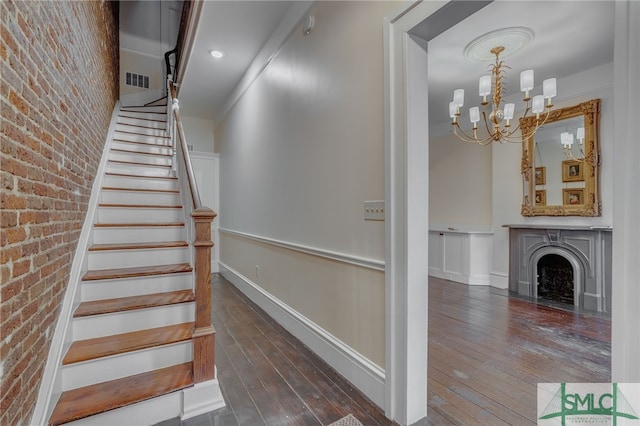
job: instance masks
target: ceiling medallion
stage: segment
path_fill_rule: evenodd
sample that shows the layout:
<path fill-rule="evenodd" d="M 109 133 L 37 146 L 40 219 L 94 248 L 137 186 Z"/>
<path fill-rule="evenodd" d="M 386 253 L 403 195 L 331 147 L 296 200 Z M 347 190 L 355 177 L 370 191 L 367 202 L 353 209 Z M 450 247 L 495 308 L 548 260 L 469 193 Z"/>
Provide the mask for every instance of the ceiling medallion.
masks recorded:
<path fill-rule="evenodd" d="M 503 59 L 528 46 L 534 37 L 533 31 L 525 27 L 510 27 L 489 32 L 478 37 L 469 43 L 464 50 L 464 56 L 468 61 L 476 63 L 485 63 L 493 61 L 495 59 L 494 55 L 491 51 L 494 47 L 499 46 L 505 47 L 500 54 Z"/>

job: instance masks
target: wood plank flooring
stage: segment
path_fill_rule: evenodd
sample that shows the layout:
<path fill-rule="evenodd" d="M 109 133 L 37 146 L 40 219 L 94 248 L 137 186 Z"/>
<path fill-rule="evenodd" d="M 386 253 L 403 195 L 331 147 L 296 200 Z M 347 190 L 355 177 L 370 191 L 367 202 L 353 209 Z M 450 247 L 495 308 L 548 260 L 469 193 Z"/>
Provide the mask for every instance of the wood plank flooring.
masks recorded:
<path fill-rule="evenodd" d="M 428 417 L 427 425 L 536 425 L 536 383 L 541 382 L 610 382 L 610 321 L 600 316 L 561 310 L 507 297 L 505 293 L 485 287 L 472 287 L 430 277 L 429 288 L 429 350 Z M 392 424 L 379 409 L 224 279 L 213 275 L 213 323 L 216 330 L 216 358 L 219 380 L 228 407 L 184 421 L 185 426 L 252 425 L 326 425 L 351 413 L 366 426 Z M 180 425 L 178 418 L 160 424 L 164 426 Z"/>
<path fill-rule="evenodd" d="M 610 382 L 610 321 L 599 316 L 555 308 L 507 297 L 505 293 L 485 287 L 473 287 L 430 277 L 429 285 L 428 414 L 433 424 L 490 425 L 536 425 L 537 382 Z"/>

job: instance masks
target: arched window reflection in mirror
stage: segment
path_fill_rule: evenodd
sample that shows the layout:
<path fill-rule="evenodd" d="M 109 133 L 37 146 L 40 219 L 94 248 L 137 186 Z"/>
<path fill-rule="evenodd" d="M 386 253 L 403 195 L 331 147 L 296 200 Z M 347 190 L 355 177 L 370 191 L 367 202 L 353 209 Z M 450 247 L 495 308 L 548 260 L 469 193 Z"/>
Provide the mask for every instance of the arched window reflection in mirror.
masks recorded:
<path fill-rule="evenodd" d="M 533 136 L 523 141 L 523 152 L 521 168 L 523 177 L 523 193 L 522 216 L 601 216 L 600 185 L 600 152 L 599 137 L 600 99 L 594 99 L 586 102 L 552 111 L 545 125 L 540 127 Z M 535 116 L 521 119 L 522 132 L 526 134 L 535 126 Z"/>

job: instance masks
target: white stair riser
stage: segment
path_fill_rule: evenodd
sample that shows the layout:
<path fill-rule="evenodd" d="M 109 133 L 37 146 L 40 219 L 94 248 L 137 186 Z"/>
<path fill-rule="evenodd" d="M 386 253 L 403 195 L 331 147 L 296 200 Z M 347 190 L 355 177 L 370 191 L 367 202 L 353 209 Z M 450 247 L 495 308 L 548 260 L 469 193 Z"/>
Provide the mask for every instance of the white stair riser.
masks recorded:
<path fill-rule="evenodd" d="M 166 113 L 167 109 L 166 102 L 164 105 L 148 106 L 124 106 L 121 108 L 121 112 L 126 113 L 134 112 L 147 113 Z"/>
<path fill-rule="evenodd" d="M 194 302 L 189 302 L 166 306 L 107 314 L 76 318 L 73 319 L 73 335 L 74 341 L 88 339 L 158 327 L 177 324 L 194 321 Z"/>
<path fill-rule="evenodd" d="M 143 249 L 139 250 L 110 250 L 88 251 L 88 266 L 89 270 L 97 270 L 158 265 L 189 262 L 189 247 L 182 248 Z"/>
<path fill-rule="evenodd" d="M 138 374 L 191 361 L 193 360 L 193 342 L 189 340 L 183 342 L 140 350 L 91 360 L 62 366 L 62 381 L 63 391 Z"/>
<path fill-rule="evenodd" d="M 150 128 L 162 130 L 166 130 L 166 123 L 164 122 L 157 121 L 138 118 L 134 118 L 122 116 L 119 116 L 117 123 L 120 124 L 137 126 L 146 128 Z"/>
<path fill-rule="evenodd" d="M 185 222 L 182 208 L 138 208 L 116 207 L 99 207 L 98 212 L 98 223 L 148 223 L 171 222 Z"/>
<path fill-rule="evenodd" d="M 164 122 L 168 116 L 164 113 L 140 112 L 126 111 L 121 111 L 118 118 L 135 118 L 145 120 L 150 120 Z M 164 107 L 164 112 L 166 112 L 166 108 Z"/>
<path fill-rule="evenodd" d="M 169 179 L 153 177 L 136 177 L 112 175 L 106 175 L 103 184 L 106 187 L 130 188 L 139 189 L 173 190 L 179 190 L 178 180 L 171 178 Z"/>
<path fill-rule="evenodd" d="M 170 166 L 173 159 L 169 156 L 152 154 L 150 154 L 116 151 L 111 151 L 109 155 L 109 160 L 114 161 L 123 161 L 136 163 L 140 163 L 152 165 L 159 165 Z"/>
<path fill-rule="evenodd" d="M 110 161 L 107 165 L 107 172 L 112 173 L 127 174 L 139 176 L 168 177 L 172 176 L 173 172 L 170 167 L 158 166 L 142 165 L 126 163 L 119 163 Z"/>
<path fill-rule="evenodd" d="M 138 204 L 161 205 L 179 205 L 182 201 L 180 194 L 172 192 L 151 192 L 112 190 L 107 190 L 103 189 L 101 195 L 101 202 L 109 204 L 117 203 L 126 204 Z"/>
<path fill-rule="evenodd" d="M 90 301 L 113 298 L 135 296 L 165 292 L 193 289 L 193 273 L 187 273 L 159 275 L 107 280 L 82 281 L 81 286 L 81 301 Z"/>
<path fill-rule="evenodd" d="M 167 136 L 165 129 L 151 129 L 143 127 L 135 126 L 124 124 L 117 124 L 115 130 L 118 132 L 125 132 L 143 135 L 154 136 Z"/>
<path fill-rule="evenodd" d="M 124 150 L 130 152 L 134 152 L 154 154 L 172 155 L 172 148 L 165 146 L 149 144 L 144 144 L 132 143 L 124 141 L 113 141 L 111 147 L 113 149 Z"/>
<path fill-rule="evenodd" d="M 186 226 L 162 226 L 160 227 L 124 227 L 120 228 L 106 227 L 95 227 L 93 233 L 93 242 L 97 244 L 122 243 L 131 243 L 138 242 L 143 243 L 169 241 L 186 241 Z"/>
<path fill-rule="evenodd" d="M 114 140 L 120 140 L 141 143 L 154 145 L 169 146 L 171 145 L 170 139 L 163 137 L 156 137 L 145 135 L 141 135 L 128 132 L 121 132 L 116 130 L 114 134 Z"/>
<path fill-rule="evenodd" d="M 65 424 L 65 426 L 106 426 L 123 425 L 132 426 L 151 425 L 180 416 L 182 409 L 182 392 L 173 392 L 168 394 L 131 405 L 113 410 Z"/>

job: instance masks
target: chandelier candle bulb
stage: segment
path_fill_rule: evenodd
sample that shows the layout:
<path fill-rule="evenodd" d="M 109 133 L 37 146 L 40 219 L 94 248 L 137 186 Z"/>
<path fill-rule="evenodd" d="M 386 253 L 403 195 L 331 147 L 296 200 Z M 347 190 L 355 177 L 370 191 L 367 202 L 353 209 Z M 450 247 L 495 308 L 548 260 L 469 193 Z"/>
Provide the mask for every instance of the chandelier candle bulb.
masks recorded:
<path fill-rule="evenodd" d="M 469 109 L 470 117 L 470 121 L 474 124 L 474 128 L 477 128 L 477 123 L 480 119 L 480 116 L 479 107 L 473 107 Z"/>
<path fill-rule="evenodd" d="M 520 77 L 520 83 L 521 91 L 525 93 L 525 100 L 529 100 L 529 91 L 534 88 L 534 70 L 526 70 L 521 72 Z"/>
<path fill-rule="evenodd" d="M 456 102 L 450 102 L 449 105 L 449 114 L 452 119 L 454 124 L 457 120 L 457 115 L 458 109 L 455 103 Z"/>
<path fill-rule="evenodd" d="M 491 94 L 491 77 L 490 75 L 486 75 L 479 78 L 479 95 L 483 97 L 483 104 L 484 106 L 487 102 L 486 97 Z"/>
<path fill-rule="evenodd" d="M 584 143 L 585 135 L 585 131 L 584 127 L 581 127 L 577 129 L 577 133 L 576 137 L 581 145 Z"/>
<path fill-rule="evenodd" d="M 463 106 L 464 102 L 464 89 L 456 89 L 454 92 L 453 102 L 455 103 L 458 108 Z"/>
<path fill-rule="evenodd" d="M 564 132 L 562 133 L 561 134 L 561 142 L 564 148 L 568 148 L 572 146 L 573 142 L 573 134 L 568 132 Z"/>
<path fill-rule="evenodd" d="M 504 107 L 504 118 L 506 121 L 506 125 L 504 126 L 509 127 L 510 125 L 510 120 L 513 119 L 515 108 L 515 104 L 513 103 L 506 103 Z"/>
<path fill-rule="evenodd" d="M 538 96 L 534 96 L 532 103 L 532 113 L 537 115 L 539 119 L 539 114 L 543 112 L 544 110 L 544 97 L 541 95 L 536 95 Z"/>
<path fill-rule="evenodd" d="M 549 99 L 556 96 L 557 93 L 556 88 L 556 78 L 550 78 L 543 81 L 543 96 L 545 99 Z"/>

